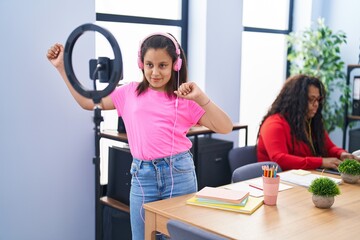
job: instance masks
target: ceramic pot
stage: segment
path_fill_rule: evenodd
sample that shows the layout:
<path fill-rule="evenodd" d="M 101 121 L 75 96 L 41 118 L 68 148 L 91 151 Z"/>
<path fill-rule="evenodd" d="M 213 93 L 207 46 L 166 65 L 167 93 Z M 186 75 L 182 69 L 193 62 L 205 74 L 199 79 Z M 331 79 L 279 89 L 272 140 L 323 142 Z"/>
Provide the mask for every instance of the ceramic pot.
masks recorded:
<path fill-rule="evenodd" d="M 328 197 L 316 195 L 313 195 L 312 198 L 312 200 L 315 206 L 319 208 L 325 209 L 330 208 L 333 204 L 335 199 L 334 196 Z"/>
<path fill-rule="evenodd" d="M 341 173 L 341 177 L 344 182 L 352 184 L 357 183 L 360 178 L 360 175 L 352 175 L 344 173 Z"/>

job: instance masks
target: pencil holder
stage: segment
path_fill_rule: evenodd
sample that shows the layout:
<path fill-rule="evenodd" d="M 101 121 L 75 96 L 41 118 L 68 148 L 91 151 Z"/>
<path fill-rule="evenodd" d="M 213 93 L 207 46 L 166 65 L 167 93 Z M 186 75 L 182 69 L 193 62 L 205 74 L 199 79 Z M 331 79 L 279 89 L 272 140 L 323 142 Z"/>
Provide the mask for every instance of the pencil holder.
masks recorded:
<path fill-rule="evenodd" d="M 278 191 L 279 190 L 280 176 L 278 175 L 275 177 L 262 177 L 263 179 L 263 185 L 264 199 L 264 203 L 265 205 L 269 205 L 271 206 L 276 205 L 277 201 Z"/>

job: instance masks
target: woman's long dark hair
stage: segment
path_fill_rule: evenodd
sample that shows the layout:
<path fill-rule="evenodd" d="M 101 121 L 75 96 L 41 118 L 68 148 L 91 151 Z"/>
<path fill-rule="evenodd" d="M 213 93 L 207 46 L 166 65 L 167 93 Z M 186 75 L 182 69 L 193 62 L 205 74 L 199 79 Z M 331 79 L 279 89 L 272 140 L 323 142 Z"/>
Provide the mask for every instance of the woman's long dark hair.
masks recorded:
<path fill-rule="evenodd" d="M 141 46 L 141 61 L 144 62 L 144 56 L 148 49 L 165 49 L 172 59 L 172 63 L 174 63 L 178 57 L 176 53 L 176 49 L 172 40 L 166 36 L 160 35 L 154 35 L 144 40 Z M 185 55 L 183 50 L 179 44 L 177 43 L 181 53 L 180 54 L 182 61 L 181 70 L 177 71 L 172 70 L 171 78 L 165 87 L 168 97 L 175 96 L 174 92 L 178 87 L 177 79 L 179 73 L 179 87 L 183 83 L 187 82 L 187 64 Z M 142 94 L 150 86 L 144 75 L 142 82 L 138 85 L 137 89 L 138 95 Z"/>
<path fill-rule="evenodd" d="M 308 110 L 308 90 L 310 85 L 312 85 L 319 89 L 320 95 L 321 98 L 325 99 L 326 92 L 323 83 L 318 78 L 305 75 L 296 75 L 288 78 L 286 81 L 280 92 L 276 98 L 267 114 L 264 117 L 260 125 L 260 129 L 265 120 L 270 116 L 274 114 L 280 114 L 286 119 L 290 126 L 292 139 L 294 148 L 294 139 L 305 142 L 313 152 L 313 150 L 306 134 L 307 125 L 306 118 Z M 311 127 L 312 139 L 315 152 L 312 153 L 316 156 L 326 156 L 327 154 L 324 144 L 324 135 L 325 131 L 322 114 L 323 101 L 320 101 L 318 109 L 311 121 Z M 260 131 L 259 129 L 258 136 L 259 138 Z"/>

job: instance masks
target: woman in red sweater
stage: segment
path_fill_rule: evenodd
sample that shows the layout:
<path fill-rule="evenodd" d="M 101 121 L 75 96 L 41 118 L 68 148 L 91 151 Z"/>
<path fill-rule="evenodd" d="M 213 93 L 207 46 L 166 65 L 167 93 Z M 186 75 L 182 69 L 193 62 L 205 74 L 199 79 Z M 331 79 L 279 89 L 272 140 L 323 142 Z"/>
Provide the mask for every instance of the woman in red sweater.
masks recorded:
<path fill-rule="evenodd" d="M 304 75 L 297 75 L 287 79 L 282 89 L 272 105 L 270 109 L 263 119 L 260 128 L 258 136 L 257 151 L 258 161 L 273 161 L 279 164 L 282 170 L 297 169 L 315 169 L 320 167 L 337 169 L 337 167 L 341 161 L 347 158 L 360 160 L 359 158 L 336 146 L 330 139 L 324 128 L 322 113 L 321 115 L 325 94 L 325 88 L 321 81 L 317 78 Z"/>

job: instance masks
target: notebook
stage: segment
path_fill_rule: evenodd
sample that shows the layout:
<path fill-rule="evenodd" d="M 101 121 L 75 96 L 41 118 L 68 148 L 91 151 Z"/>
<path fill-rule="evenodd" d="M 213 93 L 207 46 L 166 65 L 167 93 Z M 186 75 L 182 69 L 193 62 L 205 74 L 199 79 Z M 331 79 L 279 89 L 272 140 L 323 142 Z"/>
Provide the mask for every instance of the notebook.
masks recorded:
<path fill-rule="evenodd" d="M 203 198 L 221 201 L 230 203 L 239 204 L 246 198 L 249 196 L 249 191 L 240 191 L 229 189 L 213 187 L 205 187 L 198 192 L 197 192 L 195 196 L 199 198 Z"/>
<path fill-rule="evenodd" d="M 304 175 L 300 175 L 295 172 L 298 170 L 292 170 L 288 171 L 279 173 L 280 177 L 281 175 L 281 180 L 302 186 L 309 187 L 314 179 L 321 177 L 326 177 L 334 181 L 335 183 L 340 184 L 342 183 L 342 180 L 338 178 L 336 178 L 320 175 L 322 174 L 317 174 L 311 173 Z"/>
<path fill-rule="evenodd" d="M 257 198 L 250 196 L 248 198 L 247 203 L 243 206 L 237 206 L 230 204 L 222 204 L 210 203 L 197 200 L 199 199 L 195 196 L 189 199 L 188 199 L 186 203 L 190 205 L 194 205 L 196 206 L 212 208 L 217 209 L 242 213 L 247 214 L 251 214 L 256 211 L 259 207 L 263 205 L 263 197 Z"/>
<path fill-rule="evenodd" d="M 263 191 L 257 188 L 253 187 L 251 187 L 248 183 L 242 182 L 238 182 L 230 184 L 229 184 L 223 187 L 225 188 L 234 190 L 249 191 L 249 195 L 255 197 L 262 197 L 263 195 Z"/>
<path fill-rule="evenodd" d="M 208 203 L 209 204 L 222 204 L 236 206 L 243 206 L 241 207 L 245 206 L 248 200 L 248 197 L 246 197 L 246 199 L 245 197 L 241 203 L 230 203 L 222 201 L 215 200 L 211 199 L 203 198 L 197 198 L 197 201 L 200 202 L 204 203 L 204 204 Z"/>

